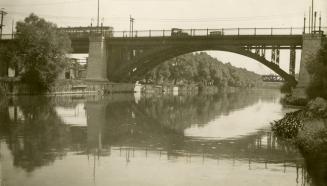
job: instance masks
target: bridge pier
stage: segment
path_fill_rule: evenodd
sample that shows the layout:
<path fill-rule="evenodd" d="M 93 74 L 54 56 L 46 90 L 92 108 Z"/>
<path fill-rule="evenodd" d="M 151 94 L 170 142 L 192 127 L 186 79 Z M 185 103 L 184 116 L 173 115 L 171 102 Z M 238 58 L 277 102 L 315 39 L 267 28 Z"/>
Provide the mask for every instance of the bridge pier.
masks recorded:
<path fill-rule="evenodd" d="M 298 83 L 296 87 L 293 91 L 293 96 L 300 98 L 305 98 L 307 97 L 306 93 L 306 89 L 307 89 L 310 83 L 310 75 L 307 70 L 306 64 L 316 57 L 318 53 L 322 46 L 323 37 L 325 37 L 321 34 L 307 34 L 303 35 L 303 42 L 301 58 L 300 65 L 300 69 Z"/>
<path fill-rule="evenodd" d="M 104 81 L 108 81 L 107 66 L 107 49 L 106 45 L 105 38 L 102 34 L 92 34 L 89 38 L 89 56 L 88 60 L 87 75 L 86 79 L 89 80 Z"/>
<path fill-rule="evenodd" d="M 295 70 L 296 56 L 296 52 L 295 48 L 296 48 L 295 46 L 291 46 L 290 53 L 290 57 L 289 70 L 289 74 L 293 76 L 294 78 L 295 76 Z"/>
<path fill-rule="evenodd" d="M 106 108 L 108 104 L 109 103 L 105 100 L 100 100 L 102 101 L 91 101 L 87 102 L 85 106 L 87 118 L 87 138 L 88 148 L 101 150 L 102 146 L 102 130 L 106 123 Z"/>

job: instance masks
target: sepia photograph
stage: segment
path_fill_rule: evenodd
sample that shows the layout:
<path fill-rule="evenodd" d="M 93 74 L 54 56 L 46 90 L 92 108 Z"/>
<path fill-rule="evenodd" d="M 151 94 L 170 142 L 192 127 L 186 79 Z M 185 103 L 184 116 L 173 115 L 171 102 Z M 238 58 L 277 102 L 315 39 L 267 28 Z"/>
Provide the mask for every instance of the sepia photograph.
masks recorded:
<path fill-rule="evenodd" d="M 321 186 L 327 185 L 327 0 L 28 0 L 0 0 L 0 186 Z"/>

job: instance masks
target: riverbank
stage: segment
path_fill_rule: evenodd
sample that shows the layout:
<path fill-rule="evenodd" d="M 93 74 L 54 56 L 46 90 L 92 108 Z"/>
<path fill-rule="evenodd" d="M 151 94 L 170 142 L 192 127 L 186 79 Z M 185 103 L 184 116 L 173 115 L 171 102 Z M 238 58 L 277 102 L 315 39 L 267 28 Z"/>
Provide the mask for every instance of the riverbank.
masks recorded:
<path fill-rule="evenodd" d="M 100 94 L 123 93 L 133 93 L 137 92 L 148 93 L 156 93 L 154 94 L 163 93 L 179 94 L 204 92 L 207 93 L 216 93 L 220 91 L 236 91 L 242 87 L 227 87 L 221 88 L 214 86 L 201 86 L 197 84 L 186 84 L 182 85 L 164 84 L 149 84 L 127 83 L 115 83 L 107 81 L 91 80 L 80 79 L 82 80 L 62 80 L 55 82 L 54 86 L 50 90 L 43 94 L 50 95 L 65 95 L 74 94 L 93 95 Z M 32 91 L 17 78 L 2 78 L 0 81 L 0 95 L 28 95 L 37 94 Z M 247 88 L 246 89 L 260 88 L 267 89 L 277 89 L 279 86 L 279 84 L 270 83 L 269 87 L 265 86 L 261 86 L 257 87 Z"/>
<path fill-rule="evenodd" d="M 282 120 L 276 121 L 272 123 L 272 130 L 277 137 L 285 139 L 290 142 L 296 145 L 299 149 L 301 153 L 304 158 L 306 169 L 311 178 L 309 182 L 313 185 L 321 186 L 326 185 L 327 181 L 327 136 L 327 101 L 321 98 L 316 98 L 308 103 L 304 108 L 295 112 L 290 113 L 286 114 Z"/>
<path fill-rule="evenodd" d="M 276 121 L 272 123 L 272 129 L 275 134 L 279 137 L 289 140 L 298 146 L 303 154 L 310 154 L 310 156 L 314 156 L 314 154 L 327 153 L 327 101 L 321 98 L 316 98 L 308 103 L 303 109 L 293 112 L 287 113 L 283 119 Z"/>

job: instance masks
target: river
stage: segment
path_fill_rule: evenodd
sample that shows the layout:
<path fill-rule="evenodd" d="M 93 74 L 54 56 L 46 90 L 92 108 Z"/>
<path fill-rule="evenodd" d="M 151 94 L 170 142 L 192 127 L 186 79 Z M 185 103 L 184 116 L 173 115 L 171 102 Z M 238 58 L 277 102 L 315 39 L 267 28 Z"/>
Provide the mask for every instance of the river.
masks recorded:
<path fill-rule="evenodd" d="M 278 102 L 282 96 L 278 90 L 244 90 L 228 93 L 189 95 L 148 95 L 116 94 L 105 96 L 59 96 L 55 97 L 23 96 L 0 100 L 0 172 L 1 186 L 94 186 L 117 185 L 138 186 L 157 185 L 162 186 L 223 185 L 236 186 L 241 185 L 258 186 L 265 185 L 292 186 L 313 185 L 307 170 L 305 160 L 294 146 L 276 138 L 270 130 L 270 122 L 282 118 L 284 114 L 295 109 L 285 108 Z"/>

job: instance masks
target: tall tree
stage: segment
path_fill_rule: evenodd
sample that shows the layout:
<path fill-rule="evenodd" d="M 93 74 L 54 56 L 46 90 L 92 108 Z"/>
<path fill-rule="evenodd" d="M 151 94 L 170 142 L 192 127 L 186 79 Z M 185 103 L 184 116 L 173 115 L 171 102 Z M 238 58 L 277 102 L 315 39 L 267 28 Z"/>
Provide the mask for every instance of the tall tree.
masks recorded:
<path fill-rule="evenodd" d="M 240 87 L 251 87 L 255 86 L 261 82 L 261 76 L 252 72 L 247 71 L 246 69 L 238 68 L 233 66 L 229 63 L 225 64 L 204 52 L 197 53 L 191 53 L 179 56 L 175 58 L 169 60 L 161 64 L 156 67 L 145 76 L 146 82 L 166 83 L 179 84 L 192 83 L 196 83 L 204 85 L 213 85 L 219 87 L 233 86 Z M 166 68 L 168 64 L 169 68 Z"/>
<path fill-rule="evenodd" d="M 41 18 L 34 14 L 31 14 L 22 21 L 18 22 L 16 26 L 17 34 L 13 48 L 15 52 L 8 50 L 4 50 L 1 56 L 5 56 L 9 62 L 10 66 L 14 67 L 17 73 L 20 76 L 23 83 L 27 84 L 31 91 L 36 92 L 43 92 L 49 90 L 55 81 L 60 71 L 62 71 L 67 61 L 66 55 L 71 49 L 70 40 L 67 35 L 57 29 L 56 25 Z"/>

